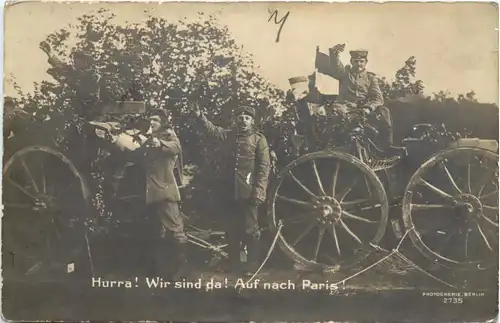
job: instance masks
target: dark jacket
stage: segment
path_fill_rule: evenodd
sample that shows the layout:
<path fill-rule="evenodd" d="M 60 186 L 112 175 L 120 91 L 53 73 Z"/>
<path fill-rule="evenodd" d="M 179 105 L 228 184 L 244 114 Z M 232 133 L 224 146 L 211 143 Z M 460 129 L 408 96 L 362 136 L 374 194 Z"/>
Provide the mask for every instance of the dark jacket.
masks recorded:
<path fill-rule="evenodd" d="M 369 107 L 373 110 L 378 107 L 383 106 L 384 103 L 383 94 L 380 87 L 378 77 L 373 73 L 365 70 L 357 73 L 352 70 L 350 65 L 345 66 L 340 60 L 337 53 L 336 55 L 331 49 L 328 64 L 317 55 L 316 60 L 316 67 L 318 68 L 318 72 L 328 75 L 338 80 L 340 85 L 339 94 L 336 101 L 341 103 L 350 102 L 352 103 L 365 102 L 365 106 Z"/>
<path fill-rule="evenodd" d="M 266 198 L 266 193 L 270 168 L 270 160 L 268 143 L 264 135 L 258 132 L 254 131 L 246 133 L 240 133 L 235 129 L 228 130 L 214 125 L 202 115 L 199 122 L 209 136 L 213 137 L 226 144 L 226 167 L 232 169 L 225 169 L 231 182 L 235 200 L 241 200 L 254 199 L 262 203 Z"/>
<path fill-rule="evenodd" d="M 149 204 L 165 200 L 173 202 L 177 202 L 181 200 L 178 184 L 174 175 L 174 170 L 179 157 L 182 153 L 181 145 L 177 137 L 172 131 L 162 133 L 156 136 L 161 140 L 161 147 L 157 148 L 149 147 L 145 147 L 140 149 L 143 157 L 142 160 L 145 171 L 146 179 L 146 203 Z"/>

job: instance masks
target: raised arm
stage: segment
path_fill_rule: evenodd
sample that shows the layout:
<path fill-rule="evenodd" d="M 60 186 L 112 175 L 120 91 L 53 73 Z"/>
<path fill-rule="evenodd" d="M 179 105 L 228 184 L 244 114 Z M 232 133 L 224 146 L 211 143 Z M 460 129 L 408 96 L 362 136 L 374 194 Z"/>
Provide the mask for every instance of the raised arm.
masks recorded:
<path fill-rule="evenodd" d="M 327 74 L 338 80 L 340 80 L 344 78 L 346 74 L 346 68 L 339 58 L 339 50 L 335 47 L 329 49 L 329 70 Z"/>
<path fill-rule="evenodd" d="M 346 74 L 346 68 L 339 59 L 338 54 L 345 49 L 345 44 L 339 44 L 329 49 L 329 55 L 324 54 L 319 51 L 319 47 L 317 47 L 316 52 L 315 67 L 319 72 L 323 74 L 328 75 L 340 81 Z"/>
<path fill-rule="evenodd" d="M 259 204 L 265 201 L 267 188 L 271 166 L 269 148 L 267 141 L 264 135 L 261 135 L 256 148 L 256 165 L 255 182 L 252 195 L 252 198 Z"/>
<path fill-rule="evenodd" d="M 228 133 L 229 131 L 221 127 L 216 126 L 209 121 L 206 117 L 206 116 L 202 114 L 198 106 L 196 104 L 195 109 L 195 113 L 197 116 L 197 123 L 203 130 L 207 135 L 221 141 L 226 141 L 228 137 Z"/>

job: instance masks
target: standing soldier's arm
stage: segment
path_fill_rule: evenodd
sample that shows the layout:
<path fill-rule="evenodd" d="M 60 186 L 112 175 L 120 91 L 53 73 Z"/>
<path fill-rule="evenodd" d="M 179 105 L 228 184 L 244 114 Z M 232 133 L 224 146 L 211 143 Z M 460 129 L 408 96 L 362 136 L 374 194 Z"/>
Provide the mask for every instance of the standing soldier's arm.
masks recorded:
<path fill-rule="evenodd" d="M 199 123 L 204 130 L 208 135 L 208 136 L 213 137 L 221 141 L 223 141 L 227 140 L 228 130 L 225 129 L 221 127 L 216 126 L 209 121 L 205 116 L 205 115 L 201 114 L 199 119 Z"/>
<path fill-rule="evenodd" d="M 370 81 L 370 85 L 368 91 L 368 101 L 366 105 L 369 108 L 373 111 L 377 108 L 384 105 L 384 101 L 383 94 L 380 88 L 378 77 L 373 73 L 369 73 Z"/>
<path fill-rule="evenodd" d="M 254 201 L 258 202 L 259 204 L 265 201 L 266 197 L 266 193 L 269 177 L 271 165 L 270 158 L 269 147 L 266 139 L 264 135 L 261 135 L 256 148 L 256 166 L 255 181 L 253 193 L 252 197 Z"/>

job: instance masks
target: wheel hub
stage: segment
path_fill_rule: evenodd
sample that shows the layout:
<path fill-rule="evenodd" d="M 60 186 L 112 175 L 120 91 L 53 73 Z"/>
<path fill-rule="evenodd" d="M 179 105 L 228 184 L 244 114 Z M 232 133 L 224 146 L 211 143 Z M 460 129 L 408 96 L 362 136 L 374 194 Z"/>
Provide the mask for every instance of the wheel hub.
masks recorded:
<path fill-rule="evenodd" d="M 339 221 L 341 217 L 342 211 L 340 204 L 335 198 L 329 197 L 322 197 L 316 201 L 315 209 L 317 210 L 316 217 L 317 221 L 321 224 L 325 225 L 334 224 Z"/>
<path fill-rule="evenodd" d="M 54 202 L 51 197 L 42 195 L 39 195 L 33 202 L 33 204 L 32 209 L 35 211 L 39 211 L 38 212 L 51 210 L 55 208 L 55 206 Z"/>
<path fill-rule="evenodd" d="M 465 215 L 467 219 L 476 219 L 480 217 L 483 211 L 483 207 L 481 202 L 480 201 L 476 196 L 469 194 L 462 194 L 459 199 L 460 203 L 463 207 Z"/>

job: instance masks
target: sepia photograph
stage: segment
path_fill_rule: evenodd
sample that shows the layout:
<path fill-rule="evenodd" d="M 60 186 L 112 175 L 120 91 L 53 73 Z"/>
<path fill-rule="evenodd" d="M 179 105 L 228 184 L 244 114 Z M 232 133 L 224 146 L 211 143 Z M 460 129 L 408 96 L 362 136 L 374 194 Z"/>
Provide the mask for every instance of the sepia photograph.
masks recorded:
<path fill-rule="evenodd" d="M 266 2 L 17 2 L 4 4 L 3 146 L 1 243 L 2 247 L 2 316 L 7 321 L 302 322 L 449 322 L 490 321 L 498 316 L 499 229 L 498 190 L 499 124 L 498 5 L 494 3 L 352 2 L 346 3 Z"/>

